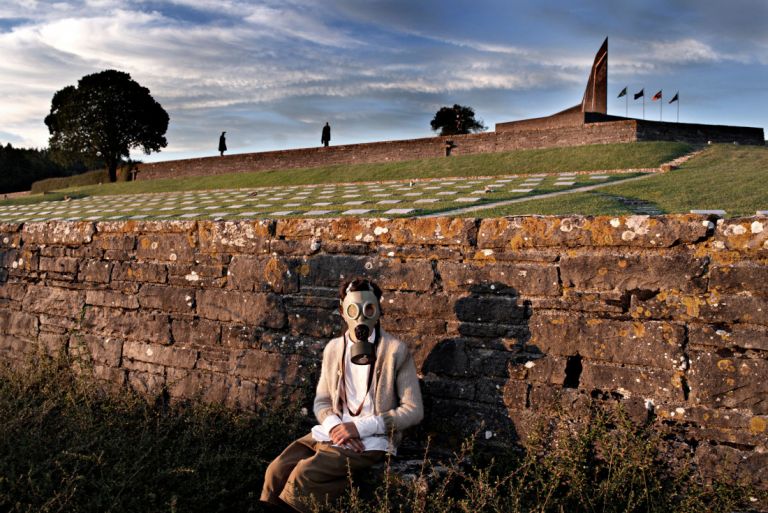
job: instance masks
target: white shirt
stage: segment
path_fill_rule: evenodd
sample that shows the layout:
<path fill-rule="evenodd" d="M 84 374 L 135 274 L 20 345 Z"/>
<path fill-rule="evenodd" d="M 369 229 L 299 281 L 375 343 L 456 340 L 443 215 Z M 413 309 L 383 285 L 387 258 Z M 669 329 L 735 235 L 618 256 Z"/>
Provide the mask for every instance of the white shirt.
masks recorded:
<path fill-rule="evenodd" d="M 371 365 L 358 365 L 351 362 L 351 349 L 354 343 L 345 335 L 345 339 L 347 346 L 344 358 L 345 375 L 338 378 L 345 379 L 346 396 L 348 404 L 344 404 L 344 410 L 341 418 L 334 414 L 328 416 L 322 424 L 313 427 L 311 433 L 314 439 L 319 442 L 331 442 L 330 431 L 338 424 L 349 422 L 354 422 L 366 451 L 380 450 L 395 454 L 394 448 L 390 446 L 383 419 L 378 415 L 374 415 L 373 398 L 373 386 L 367 391 L 369 369 Z M 364 401 L 362 411 L 358 416 L 354 417 L 349 414 L 349 410 L 355 411 L 360 407 L 360 401 Z M 373 343 L 376 333 L 372 333 L 368 340 Z"/>

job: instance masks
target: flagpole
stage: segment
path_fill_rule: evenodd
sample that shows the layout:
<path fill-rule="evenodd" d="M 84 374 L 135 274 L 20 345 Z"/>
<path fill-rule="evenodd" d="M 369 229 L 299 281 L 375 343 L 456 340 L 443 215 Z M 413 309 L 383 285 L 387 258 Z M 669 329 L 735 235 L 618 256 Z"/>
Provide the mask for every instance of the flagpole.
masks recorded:
<path fill-rule="evenodd" d="M 642 104 L 643 120 L 645 120 L 645 96 L 643 93 L 642 99 L 643 97 Z M 642 90 L 644 94 L 644 87 Z"/>
<path fill-rule="evenodd" d="M 629 94 L 628 92 L 625 96 L 625 117 L 628 117 L 628 98 Z"/>
<path fill-rule="evenodd" d="M 678 94 L 678 98 L 676 102 L 677 104 L 677 123 L 679 123 L 679 111 L 680 106 L 679 93 Z"/>
<path fill-rule="evenodd" d="M 663 105 L 663 100 L 664 102 L 663 96 L 658 100 L 660 101 L 659 106 L 660 104 L 660 122 L 663 121 L 662 115 Z"/>

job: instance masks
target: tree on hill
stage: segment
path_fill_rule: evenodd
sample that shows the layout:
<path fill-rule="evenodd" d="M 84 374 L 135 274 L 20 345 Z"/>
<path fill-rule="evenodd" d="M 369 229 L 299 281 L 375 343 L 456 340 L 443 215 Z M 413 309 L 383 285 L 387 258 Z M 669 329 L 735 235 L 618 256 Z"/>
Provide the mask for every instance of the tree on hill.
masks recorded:
<path fill-rule="evenodd" d="M 440 136 L 464 134 L 483 131 L 487 128 L 481 120 L 476 120 L 474 110 L 470 107 L 463 106 L 456 104 L 452 107 L 443 107 L 439 109 L 430 123 L 433 131 L 440 130 Z"/>
<path fill-rule="evenodd" d="M 128 73 L 112 70 L 108 70 L 82 77 L 76 86 L 67 86 L 54 94 L 50 112 L 45 121 L 50 133 L 49 144 L 60 160 L 65 162 L 80 158 L 90 161 L 101 160 L 106 164 L 111 182 L 116 181 L 118 165 L 123 157 L 128 158 L 131 148 L 140 148 L 147 154 L 168 146 L 165 136 L 169 121 L 169 116 L 159 103 L 154 100 L 148 89 L 135 82 Z"/>

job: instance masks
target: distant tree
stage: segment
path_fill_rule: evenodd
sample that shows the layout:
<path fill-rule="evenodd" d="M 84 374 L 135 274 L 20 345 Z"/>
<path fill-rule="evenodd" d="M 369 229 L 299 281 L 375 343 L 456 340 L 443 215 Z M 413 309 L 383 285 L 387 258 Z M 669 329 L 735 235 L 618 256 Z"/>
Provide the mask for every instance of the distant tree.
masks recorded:
<path fill-rule="evenodd" d="M 487 127 L 479 120 L 475 120 L 475 113 L 472 108 L 456 104 L 452 107 L 442 107 L 435 115 L 431 122 L 431 128 L 435 131 L 440 130 L 440 136 L 463 134 L 484 131 Z"/>
<path fill-rule="evenodd" d="M 55 93 L 52 100 L 51 110 L 45 121 L 51 135 L 49 141 L 50 147 L 61 161 L 67 162 L 77 158 L 89 161 L 102 160 L 109 170 L 110 181 L 116 181 L 118 166 L 123 157 L 128 158 L 131 148 L 140 148 L 147 154 L 168 146 L 165 136 L 169 121 L 169 116 L 159 103 L 150 95 L 150 91 L 133 80 L 129 74 L 114 70 L 108 70 L 82 77 L 76 86 L 68 86 Z"/>

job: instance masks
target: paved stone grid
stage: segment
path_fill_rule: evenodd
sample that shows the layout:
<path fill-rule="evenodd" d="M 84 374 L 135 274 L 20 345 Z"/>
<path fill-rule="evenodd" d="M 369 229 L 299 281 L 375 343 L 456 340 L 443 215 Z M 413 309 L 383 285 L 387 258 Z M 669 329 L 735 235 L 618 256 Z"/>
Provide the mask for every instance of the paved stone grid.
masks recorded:
<path fill-rule="evenodd" d="M 306 216 L 311 217 L 346 216 L 388 217 L 409 216 L 463 206 L 570 189 L 578 186 L 628 178 L 635 174 L 590 174 L 562 173 L 557 175 L 521 175 L 475 178 L 462 178 L 356 184 L 329 184 L 233 190 L 104 196 L 29 204 L 0 206 L 0 222 L 34 222 L 63 220 L 72 221 L 171 219 L 239 219 Z"/>
<path fill-rule="evenodd" d="M 434 444 L 447 444 L 455 429 L 469 435 L 482 425 L 485 443 L 503 445 L 530 429 L 529 420 L 555 402 L 587 418 L 590 398 L 622 405 L 635 421 L 652 423 L 664 436 L 687 445 L 705 471 L 766 484 L 766 431 L 768 424 L 768 218 L 759 217 L 712 222 L 703 215 L 645 217 L 529 217 L 490 219 L 286 219 L 254 221 L 140 221 L 0 224 L 0 359 L 22 359 L 35 352 L 65 352 L 92 363 L 95 376 L 153 395 L 164 389 L 172 396 L 250 407 L 283 391 L 311 390 L 317 378 L 317 364 L 323 345 L 341 329 L 336 290 L 340 279 L 362 274 L 376 279 L 385 291 L 383 326 L 409 343 L 419 369 L 428 410 L 423 432 L 437 432 Z"/>

